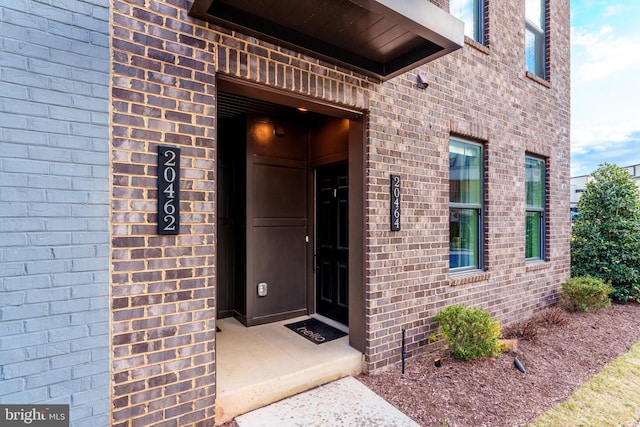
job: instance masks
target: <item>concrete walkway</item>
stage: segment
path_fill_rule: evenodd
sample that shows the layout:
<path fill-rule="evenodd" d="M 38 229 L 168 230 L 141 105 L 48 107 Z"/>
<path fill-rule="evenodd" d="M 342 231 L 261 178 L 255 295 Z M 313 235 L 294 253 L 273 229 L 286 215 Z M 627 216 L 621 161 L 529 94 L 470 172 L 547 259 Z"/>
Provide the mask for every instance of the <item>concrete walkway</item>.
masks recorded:
<path fill-rule="evenodd" d="M 235 420 L 239 427 L 289 427 L 298 426 L 313 427 L 368 426 L 385 427 L 416 427 L 420 426 L 353 377 L 346 377 L 341 379 L 286 399 L 237 417 Z"/>
<path fill-rule="evenodd" d="M 315 344 L 286 328 L 284 324 L 308 318 L 304 317 L 247 328 L 233 318 L 221 319 L 217 323 L 221 330 L 216 336 L 217 374 L 216 423 L 221 424 L 250 411 L 341 378 L 362 373 L 363 355 L 349 345 L 347 336 L 319 345 Z"/>

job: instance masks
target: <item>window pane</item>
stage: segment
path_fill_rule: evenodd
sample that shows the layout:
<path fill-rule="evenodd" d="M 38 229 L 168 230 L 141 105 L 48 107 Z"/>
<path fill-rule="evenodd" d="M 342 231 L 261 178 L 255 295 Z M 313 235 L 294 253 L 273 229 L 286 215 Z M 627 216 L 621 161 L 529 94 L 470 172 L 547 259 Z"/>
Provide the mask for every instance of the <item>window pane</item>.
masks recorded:
<path fill-rule="evenodd" d="M 452 140 L 450 146 L 450 169 L 449 173 L 450 185 L 450 202 L 457 203 L 467 203 L 480 204 L 482 201 L 482 178 L 481 147 L 477 145 Z"/>
<path fill-rule="evenodd" d="M 479 212 L 474 209 L 452 209 L 450 211 L 450 268 L 474 267 L 479 268 Z"/>
<path fill-rule="evenodd" d="M 544 0 L 526 0 L 525 11 L 526 19 L 537 26 L 541 29 L 544 29 Z"/>
<path fill-rule="evenodd" d="M 526 244 L 525 255 L 527 259 L 536 258 L 542 258 L 542 241 L 541 237 L 542 215 L 540 212 L 526 212 Z"/>
<path fill-rule="evenodd" d="M 545 0 L 526 0 L 526 4 L 525 8 L 526 12 L 525 41 L 525 62 L 526 70 L 545 79 L 546 75 L 545 67 L 546 63 L 545 52 Z"/>
<path fill-rule="evenodd" d="M 526 198 L 526 206 L 529 207 L 544 208 L 545 182 L 545 169 L 544 160 L 527 157 L 525 161 L 525 176 Z"/>
<path fill-rule="evenodd" d="M 532 73 L 544 78 L 544 34 L 537 31 L 531 26 L 527 25 L 525 32 L 525 54 L 526 70 Z"/>
<path fill-rule="evenodd" d="M 450 0 L 450 12 L 451 14 L 464 22 L 464 27 L 465 35 L 482 43 L 482 12 L 481 7 L 482 1 L 478 0 Z"/>
<path fill-rule="evenodd" d="M 536 74 L 536 35 L 527 27 L 525 31 L 525 54 L 526 70 L 532 73 Z"/>

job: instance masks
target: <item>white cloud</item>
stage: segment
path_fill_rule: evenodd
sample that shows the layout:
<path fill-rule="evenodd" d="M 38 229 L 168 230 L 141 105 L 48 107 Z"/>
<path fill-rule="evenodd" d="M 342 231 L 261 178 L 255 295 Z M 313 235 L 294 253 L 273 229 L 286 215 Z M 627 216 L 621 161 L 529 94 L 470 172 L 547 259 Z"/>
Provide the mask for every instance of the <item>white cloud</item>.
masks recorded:
<path fill-rule="evenodd" d="M 575 62 L 573 69 L 573 78 L 587 82 L 599 80 L 610 76 L 614 74 L 640 65 L 640 55 L 636 55 L 640 50 L 640 37 L 617 37 L 612 27 L 604 26 L 597 32 L 587 32 L 572 28 L 572 47 L 575 51 L 574 56 Z"/>
<path fill-rule="evenodd" d="M 624 166 L 640 163 L 640 85 L 638 81 L 640 70 L 640 28 L 632 18 L 640 9 L 638 0 L 582 0 L 571 5 L 572 18 L 571 39 L 571 135 L 572 155 L 571 175 L 576 176 L 590 173 L 600 164 L 606 162 Z"/>
<path fill-rule="evenodd" d="M 640 141 L 637 136 L 630 136 L 630 139 L 623 141 L 611 141 L 603 142 L 592 150 L 587 150 L 580 153 L 572 152 L 571 167 L 571 176 L 578 176 L 590 174 L 601 164 L 605 163 L 616 164 L 623 167 L 640 164 Z"/>
<path fill-rule="evenodd" d="M 605 162 L 627 165 L 630 161 L 640 161 L 640 143 L 637 137 L 640 130 L 640 86 L 637 81 L 640 70 L 640 31 L 636 30 L 623 37 L 619 35 L 620 27 L 602 26 L 596 31 L 587 31 L 584 27 L 577 29 L 572 27 L 572 127 L 571 134 L 572 156 L 572 174 L 588 173 L 600 163 Z"/>
<path fill-rule="evenodd" d="M 603 152 L 609 150 L 612 144 L 628 142 L 639 128 L 631 129 L 624 129 L 604 127 L 593 127 L 587 128 L 573 129 L 571 134 L 572 150 L 573 154 L 581 154 L 589 152 Z"/>
<path fill-rule="evenodd" d="M 624 9 L 624 6 L 620 4 L 615 4 L 617 5 L 609 5 L 605 6 L 603 14 L 604 17 L 614 16 Z"/>

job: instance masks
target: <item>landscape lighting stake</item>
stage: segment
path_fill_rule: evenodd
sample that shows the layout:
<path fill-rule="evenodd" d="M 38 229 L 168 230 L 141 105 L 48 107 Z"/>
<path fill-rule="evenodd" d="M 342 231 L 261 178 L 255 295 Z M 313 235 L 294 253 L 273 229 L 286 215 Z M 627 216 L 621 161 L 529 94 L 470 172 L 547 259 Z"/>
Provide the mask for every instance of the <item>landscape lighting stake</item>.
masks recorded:
<path fill-rule="evenodd" d="M 401 352 L 402 366 L 402 374 L 406 373 L 405 372 L 405 354 L 406 356 L 405 347 L 405 330 L 403 327 L 402 332 Z"/>
<path fill-rule="evenodd" d="M 517 357 L 515 357 L 514 362 L 514 363 L 518 370 L 519 370 L 523 373 L 526 373 L 526 370 L 520 361 Z"/>

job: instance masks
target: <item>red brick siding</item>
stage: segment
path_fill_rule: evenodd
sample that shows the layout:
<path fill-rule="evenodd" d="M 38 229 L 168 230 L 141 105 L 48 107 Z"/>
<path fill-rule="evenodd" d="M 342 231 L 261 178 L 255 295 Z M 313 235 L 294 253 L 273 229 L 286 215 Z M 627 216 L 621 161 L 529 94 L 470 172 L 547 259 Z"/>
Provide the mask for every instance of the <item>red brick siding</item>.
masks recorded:
<path fill-rule="evenodd" d="M 112 421 L 115 426 L 212 424 L 215 393 L 214 337 L 215 295 L 215 115 L 214 56 L 212 44 L 194 35 L 196 27 L 186 15 L 188 2 L 149 1 L 113 1 L 112 163 L 113 175 L 112 208 L 112 300 L 113 398 Z M 177 236 L 160 236 L 156 234 L 156 156 L 158 144 L 169 144 L 181 147 L 181 234 Z"/>
<path fill-rule="evenodd" d="M 164 422 L 168 425 L 209 425 L 213 421 L 215 390 L 214 317 L 215 309 L 215 73 L 220 73 L 368 112 L 366 147 L 365 289 L 366 299 L 366 370 L 371 373 L 399 362 L 401 331 L 406 328 L 409 357 L 429 349 L 430 318 L 445 305 L 460 303 L 484 307 L 505 322 L 514 321 L 555 302 L 559 284 L 569 276 L 569 1 L 549 1 L 549 81 L 544 83 L 528 77 L 524 70 L 524 3 L 488 3 L 491 46 L 467 45 L 461 50 L 390 81 L 382 83 L 303 54 L 192 19 L 186 15 L 190 2 L 185 0 L 113 1 L 113 226 L 113 425 L 138 425 Z M 453 276 L 448 270 L 448 153 L 451 134 L 471 138 L 485 145 L 485 272 Z M 527 264 L 524 259 L 524 159 L 526 152 L 548 158 L 548 233 L 546 262 Z M 182 147 L 182 233 L 178 236 L 155 235 L 155 148 L 160 142 Z M 389 173 L 400 173 L 403 182 L 402 231 L 389 232 Z M 415 87 L 416 72 L 424 73 L 431 85 L 425 91 Z"/>

